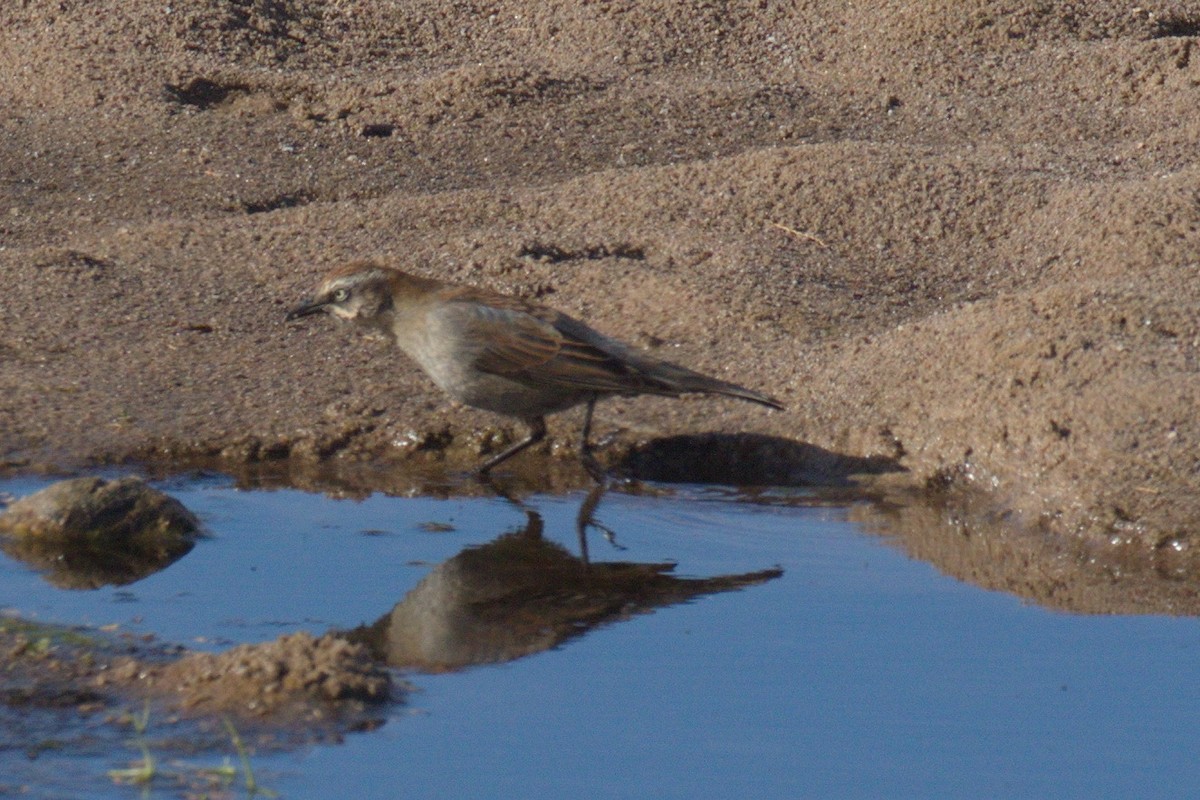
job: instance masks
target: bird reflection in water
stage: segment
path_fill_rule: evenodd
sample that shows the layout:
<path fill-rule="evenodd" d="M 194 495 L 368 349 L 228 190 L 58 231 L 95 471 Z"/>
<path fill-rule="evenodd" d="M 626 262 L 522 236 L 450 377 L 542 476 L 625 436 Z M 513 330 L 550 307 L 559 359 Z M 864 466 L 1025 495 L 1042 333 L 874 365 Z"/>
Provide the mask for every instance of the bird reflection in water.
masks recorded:
<path fill-rule="evenodd" d="M 346 637 L 369 646 L 376 658 L 392 666 L 439 672 L 512 660 L 550 649 L 595 627 L 705 595 L 760 584 L 783 575 L 780 568 L 706 578 L 683 578 L 672 575 L 674 563 L 590 562 L 587 556 L 587 529 L 596 527 L 615 543 L 615 534 L 593 520 L 604 489 L 597 487 L 582 502 L 576 525 L 581 551 L 577 557 L 561 545 L 543 537 L 544 522 L 539 512 L 516 500 L 526 516 L 525 525 L 483 545 L 470 547 L 432 569 L 391 611 L 372 624 L 349 631 Z"/>

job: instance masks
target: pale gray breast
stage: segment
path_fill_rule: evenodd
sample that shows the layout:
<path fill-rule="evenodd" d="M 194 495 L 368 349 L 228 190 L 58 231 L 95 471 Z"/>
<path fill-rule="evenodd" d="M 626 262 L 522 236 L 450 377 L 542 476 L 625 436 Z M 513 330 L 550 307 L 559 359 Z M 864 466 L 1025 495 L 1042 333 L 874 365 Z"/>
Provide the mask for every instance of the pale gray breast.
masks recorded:
<path fill-rule="evenodd" d="M 567 389 L 536 384 L 529 376 L 506 376 L 482 371 L 477 366 L 489 342 L 489 337 L 502 336 L 509 317 L 516 312 L 469 303 L 445 303 L 427 309 L 419 318 L 398 319 L 394 327 L 398 344 L 415 360 L 441 389 L 460 402 L 478 408 L 521 417 L 538 416 L 569 407 L 581 401 L 586 395 Z"/>
<path fill-rule="evenodd" d="M 440 305 L 420 307 L 408 313 L 395 313 L 392 329 L 397 345 L 423 369 L 441 389 L 455 396 L 459 394 L 459 388 L 468 378 L 471 364 L 477 355 L 481 346 L 469 320 L 457 314 L 446 313 L 447 305 Z"/>

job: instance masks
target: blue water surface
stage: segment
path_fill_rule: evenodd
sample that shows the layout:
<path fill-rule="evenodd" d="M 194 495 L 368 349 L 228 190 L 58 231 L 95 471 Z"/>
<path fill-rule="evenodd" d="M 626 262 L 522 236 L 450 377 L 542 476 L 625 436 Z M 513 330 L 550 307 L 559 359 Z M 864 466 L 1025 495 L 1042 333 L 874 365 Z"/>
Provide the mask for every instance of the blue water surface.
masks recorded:
<path fill-rule="evenodd" d="M 741 502 L 731 491 L 680 486 L 673 497 L 607 494 L 596 518 L 615 533 L 619 550 L 594 532 L 588 540 L 594 561 L 676 562 L 678 575 L 703 577 L 782 567 L 782 577 L 607 624 L 547 651 L 508 662 L 438 674 L 408 673 L 415 690 L 377 731 L 349 735 L 343 743 L 255 757 L 261 782 L 288 798 L 360 798 L 1106 798 L 1195 796 L 1200 780 L 1200 624 L 1189 618 L 1078 615 L 1051 611 L 953 580 L 847 521 L 844 508 Z M 0 558 L 0 606 L 46 622 L 118 625 L 205 649 L 267 639 L 288 631 L 354 627 L 383 615 L 438 563 L 525 525 L 529 514 L 506 500 L 371 497 L 358 502 L 289 490 L 241 491 L 224 478 L 180 478 L 160 485 L 200 514 L 212 535 L 176 564 L 131 586 L 87 591 L 55 590 L 26 565 Z M 575 519 L 583 494 L 527 498 L 544 523 L 544 536 L 577 553 Z M 132 797 L 139 791 L 97 781 L 72 784 L 73 796 Z M 17 750 L 0 750 L 0 757 L 28 782 L 31 766 Z M 82 762 L 55 754 L 67 772 L 127 758 L 108 755 Z M 31 479 L 0 482 L 0 491 L 21 495 L 47 482 Z"/>

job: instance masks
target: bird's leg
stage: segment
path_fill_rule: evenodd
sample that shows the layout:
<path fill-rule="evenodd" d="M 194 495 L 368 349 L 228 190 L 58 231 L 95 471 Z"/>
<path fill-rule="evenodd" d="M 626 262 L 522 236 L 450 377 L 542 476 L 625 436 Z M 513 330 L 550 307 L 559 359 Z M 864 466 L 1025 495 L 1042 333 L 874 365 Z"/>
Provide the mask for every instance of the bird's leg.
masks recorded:
<path fill-rule="evenodd" d="M 590 433 L 592 420 L 597 397 L 593 395 L 588 401 L 585 413 L 580 446 L 580 456 L 583 466 L 596 483 L 604 484 L 609 476 L 593 455 L 590 440 Z"/>
<path fill-rule="evenodd" d="M 589 553 L 587 541 L 587 534 L 588 528 L 595 528 L 601 531 L 607 541 L 617 550 L 627 549 L 616 541 L 616 532 L 595 520 L 595 512 L 600 502 L 608 490 L 608 485 L 600 484 L 591 489 L 581 504 L 576 520 L 576 527 L 582 561 L 586 566 L 589 562 Z"/>
<path fill-rule="evenodd" d="M 480 485 L 492 491 L 496 496 L 512 505 L 526 514 L 528 521 L 525 532 L 533 538 L 539 538 L 544 526 L 539 513 L 525 502 L 507 486 L 489 473 L 483 472 L 477 470 L 473 475 Z"/>
<path fill-rule="evenodd" d="M 485 461 L 477 470 L 479 474 L 485 476 L 495 467 L 529 447 L 543 440 L 547 431 L 544 417 L 539 416 L 528 421 L 530 432 L 527 438 L 518 442 Z"/>
<path fill-rule="evenodd" d="M 581 561 L 586 570 L 590 565 L 589 552 L 587 538 L 587 529 L 592 523 L 595 509 L 605 490 L 605 486 L 601 485 L 592 489 L 581 505 L 576 520 L 576 528 L 580 552 Z"/>
<path fill-rule="evenodd" d="M 592 489 L 582 503 L 578 512 L 576 520 L 576 527 L 582 564 L 587 568 L 590 564 L 587 537 L 587 528 L 594 524 L 594 513 L 606 490 L 605 486 L 601 484 Z"/>

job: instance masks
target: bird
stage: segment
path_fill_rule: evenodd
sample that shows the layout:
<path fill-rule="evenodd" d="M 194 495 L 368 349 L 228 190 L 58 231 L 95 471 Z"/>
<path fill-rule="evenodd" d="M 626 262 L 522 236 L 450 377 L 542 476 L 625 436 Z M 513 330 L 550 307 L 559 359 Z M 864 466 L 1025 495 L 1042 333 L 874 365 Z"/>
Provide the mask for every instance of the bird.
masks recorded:
<path fill-rule="evenodd" d="M 441 390 L 462 404 L 518 419 L 527 425 L 529 435 L 485 460 L 475 471 L 484 478 L 495 468 L 546 437 L 546 416 L 586 403 L 579 455 L 585 469 L 597 483 L 603 483 L 607 475 L 594 456 L 590 435 L 596 401 L 609 396 L 654 395 L 672 397 L 693 393 L 728 396 L 783 411 L 783 404 L 771 396 L 667 362 L 603 334 L 567 314 L 528 300 L 465 284 L 455 284 L 413 274 L 373 259 L 348 263 L 329 271 L 313 295 L 287 313 L 286 322 L 325 312 L 390 340 L 413 360 Z"/>

